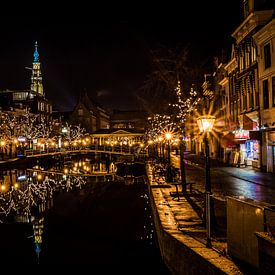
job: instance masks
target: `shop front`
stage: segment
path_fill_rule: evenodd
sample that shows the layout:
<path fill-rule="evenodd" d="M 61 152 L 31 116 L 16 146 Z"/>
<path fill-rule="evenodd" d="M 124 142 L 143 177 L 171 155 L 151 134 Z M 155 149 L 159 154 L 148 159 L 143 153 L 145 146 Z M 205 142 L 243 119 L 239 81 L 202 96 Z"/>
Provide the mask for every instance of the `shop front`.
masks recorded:
<path fill-rule="evenodd" d="M 234 131 L 234 142 L 239 145 L 238 146 L 236 149 L 234 156 L 234 165 L 242 166 L 253 165 L 249 157 L 248 159 L 248 147 L 252 145 L 248 145 L 247 143 L 249 140 L 249 131 L 243 129 L 239 129 Z"/>
<path fill-rule="evenodd" d="M 251 165 L 254 168 L 260 168 L 260 142 L 257 140 L 247 140 L 244 146 L 245 147 L 244 149 L 246 152 L 246 159 L 247 165 Z"/>
<path fill-rule="evenodd" d="M 270 131 L 268 132 L 267 133 L 267 168 L 267 172 L 270 172 L 275 173 L 275 131 Z"/>

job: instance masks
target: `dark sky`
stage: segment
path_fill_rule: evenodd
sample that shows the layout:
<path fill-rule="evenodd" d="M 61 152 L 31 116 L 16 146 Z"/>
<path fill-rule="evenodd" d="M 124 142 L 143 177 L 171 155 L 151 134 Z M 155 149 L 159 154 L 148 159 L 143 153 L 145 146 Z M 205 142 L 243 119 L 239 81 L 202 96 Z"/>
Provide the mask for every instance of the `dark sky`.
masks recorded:
<path fill-rule="evenodd" d="M 138 107 L 133 94 L 141 86 L 152 68 L 152 60 L 148 52 L 160 46 L 164 46 L 172 49 L 176 45 L 189 45 L 197 54 L 198 60 L 193 60 L 195 62 L 213 54 L 225 44 L 231 42 L 230 34 L 235 30 L 240 21 L 240 0 L 230 1 L 190 1 L 184 6 L 174 3 L 170 5 L 153 8 L 131 6 L 130 10 L 110 13 L 102 13 L 102 9 L 97 13 L 96 9 L 76 16 L 71 9 L 69 13 L 49 12 L 43 16 L 28 16 L 20 14 L 5 15 L 0 18 L 0 33 L 1 37 L 0 50 L 0 89 L 29 89 L 31 72 L 24 67 L 32 67 L 34 41 L 38 41 L 44 88 L 47 98 L 53 102 L 56 110 L 72 110 L 80 92 L 84 89 L 92 96 L 98 95 L 99 102 L 105 107 L 120 109 L 132 109 Z"/>

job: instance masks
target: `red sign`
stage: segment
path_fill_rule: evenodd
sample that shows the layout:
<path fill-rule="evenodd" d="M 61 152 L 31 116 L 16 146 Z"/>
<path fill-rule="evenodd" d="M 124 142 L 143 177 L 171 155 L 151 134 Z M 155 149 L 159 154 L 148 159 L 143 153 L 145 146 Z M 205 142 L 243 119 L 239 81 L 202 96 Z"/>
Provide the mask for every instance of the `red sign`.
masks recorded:
<path fill-rule="evenodd" d="M 249 139 L 249 131 L 242 130 L 238 130 L 240 131 L 237 131 L 233 134 L 235 134 L 235 139 Z"/>

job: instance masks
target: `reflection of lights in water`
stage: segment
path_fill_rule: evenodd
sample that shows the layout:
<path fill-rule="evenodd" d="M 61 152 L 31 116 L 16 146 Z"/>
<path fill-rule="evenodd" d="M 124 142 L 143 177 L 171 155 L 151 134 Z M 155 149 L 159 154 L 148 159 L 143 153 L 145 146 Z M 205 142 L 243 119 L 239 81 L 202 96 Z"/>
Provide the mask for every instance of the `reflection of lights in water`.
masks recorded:
<path fill-rule="evenodd" d="M 39 258 L 41 250 L 42 239 L 44 227 L 44 217 L 43 217 L 39 219 L 33 219 L 32 223 L 33 223 L 34 240 L 35 246 L 35 251 L 37 255 L 37 259 L 39 264 Z"/>
<path fill-rule="evenodd" d="M 53 175 L 50 173 L 44 177 L 40 174 L 35 173 L 32 171 L 34 178 L 30 177 L 26 177 L 26 181 L 14 182 L 13 184 L 9 181 L 10 182 L 1 185 L 0 200 L 0 215 L 8 216 L 10 214 L 15 213 L 18 215 L 31 215 L 31 211 L 34 206 L 38 207 L 42 204 L 45 204 L 48 200 L 52 198 L 53 192 L 55 190 L 62 189 L 68 191 L 73 189 L 74 187 L 79 188 L 86 184 L 86 178 L 82 176 L 62 175 L 60 172 L 60 175 Z"/>
<path fill-rule="evenodd" d="M 28 169 L 19 175 L 11 182 L 8 176 L 7 177 L 9 182 L 0 185 L 0 215 L 8 215 L 12 213 L 15 213 L 19 215 L 30 215 L 33 207 L 37 207 L 52 198 L 54 190 L 64 190 L 69 191 L 75 188 L 82 188 L 86 183 L 86 174 L 93 174 L 94 166 L 97 163 L 91 163 L 87 158 L 83 160 L 78 160 L 73 163 L 70 163 L 61 169 L 62 171 L 54 169 L 46 171 L 39 165 L 34 166 L 33 169 Z M 110 164 L 110 171 L 115 172 L 115 166 L 112 161 Z M 101 169 L 105 169 L 103 165 Z M 105 172 L 100 170 L 99 172 Z"/>

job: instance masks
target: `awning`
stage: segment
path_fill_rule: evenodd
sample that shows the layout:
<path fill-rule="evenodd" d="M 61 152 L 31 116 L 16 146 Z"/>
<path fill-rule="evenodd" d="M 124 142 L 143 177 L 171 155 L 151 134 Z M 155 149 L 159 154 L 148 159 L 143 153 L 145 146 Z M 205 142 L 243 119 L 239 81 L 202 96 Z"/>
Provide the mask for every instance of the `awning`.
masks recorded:
<path fill-rule="evenodd" d="M 246 130 L 253 130 L 253 120 L 248 117 L 248 116 L 244 114 L 243 117 L 243 129 Z"/>
<path fill-rule="evenodd" d="M 234 133 L 230 132 L 222 137 L 220 142 L 222 147 L 236 147 L 236 145 L 234 141 L 234 137 L 235 137 Z"/>
<path fill-rule="evenodd" d="M 231 148 L 237 147 L 240 144 L 244 144 L 246 141 L 246 139 L 237 139 L 235 138 L 235 134 L 231 132 L 227 134 L 222 137 L 220 142 L 222 147 Z"/>

